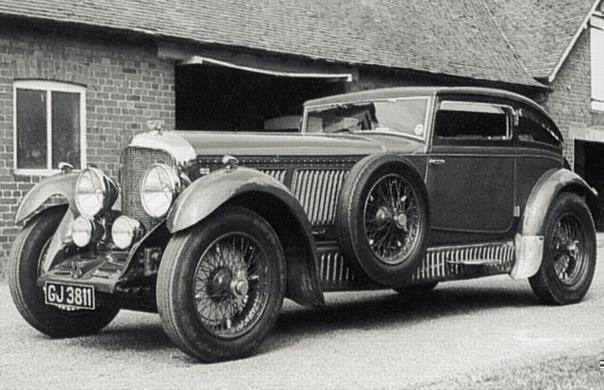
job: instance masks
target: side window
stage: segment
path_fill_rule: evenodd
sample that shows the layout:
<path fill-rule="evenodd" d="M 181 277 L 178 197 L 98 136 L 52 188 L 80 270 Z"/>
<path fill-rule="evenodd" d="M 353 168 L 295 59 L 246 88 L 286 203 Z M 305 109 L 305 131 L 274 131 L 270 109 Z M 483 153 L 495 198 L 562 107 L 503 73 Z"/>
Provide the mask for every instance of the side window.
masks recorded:
<path fill-rule="evenodd" d="M 533 142 L 542 143 L 558 147 L 560 146 L 560 142 L 554 134 L 547 122 L 541 119 L 539 115 L 521 108 L 519 122 L 516 131 L 519 140 L 525 142 Z"/>
<path fill-rule="evenodd" d="M 14 135 L 15 139 L 14 158 L 14 169 L 19 170 L 32 170 L 36 171 L 57 169 L 60 162 L 68 162 L 78 169 L 85 164 L 84 148 L 85 128 L 85 87 L 62 83 L 32 80 L 14 82 Z"/>
<path fill-rule="evenodd" d="M 508 139 L 509 135 L 509 122 L 507 112 L 504 106 L 495 105 L 486 103 L 456 102 L 458 101 L 443 101 L 440 106 L 436 116 L 434 144 L 444 144 L 457 140 L 501 140 Z"/>

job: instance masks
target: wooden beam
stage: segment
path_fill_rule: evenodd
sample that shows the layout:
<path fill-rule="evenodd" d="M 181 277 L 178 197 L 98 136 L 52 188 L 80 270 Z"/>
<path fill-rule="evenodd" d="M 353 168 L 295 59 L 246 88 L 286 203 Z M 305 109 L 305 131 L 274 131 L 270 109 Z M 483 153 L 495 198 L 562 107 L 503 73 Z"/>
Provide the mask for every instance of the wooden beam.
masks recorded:
<path fill-rule="evenodd" d="M 359 79 L 357 70 L 334 64 L 325 64 L 312 61 L 306 61 L 294 59 L 283 59 L 270 54 L 256 54 L 239 52 L 223 49 L 211 49 L 195 47 L 189 47 L 160 41 L 158 45 L 158 57 L 177 61 L 178 66 L 211 64 L 217 66 L 222 66 L 252 72 L 282 77 L 323 79 L 327 81 L 344 81 L 351 82 Z"/>

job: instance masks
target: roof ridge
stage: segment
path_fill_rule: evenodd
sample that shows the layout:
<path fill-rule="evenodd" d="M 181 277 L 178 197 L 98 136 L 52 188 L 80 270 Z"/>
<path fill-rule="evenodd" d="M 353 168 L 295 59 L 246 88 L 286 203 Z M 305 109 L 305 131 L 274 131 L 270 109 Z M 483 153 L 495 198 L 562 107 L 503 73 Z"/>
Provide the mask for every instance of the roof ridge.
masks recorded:
<path fill-rule="evenodd" d="M 574 47 L 579 39 L 582 31 L 586 26 L 589 21 L 590 17 L 598 7 L 602 0 L 593 0 L 594 3 L 580 25 L 579 25 L 569 43 L 556 63 L 554 68 L 548 76 L 547 80 L 550 84 L 555 79 L 559 71 L 565 62 L 568 56 L 572 51 Z"/>
<path fill-rule="evenodd" d="M 483 5 L 487 7 L 490 15 L 511 46 L 509 49 L 521 56 L 522 62 L 532 77 L 545 85 L 550 84 L 581 35 L 582 29 L 601 0 L 483 0 Z"/>

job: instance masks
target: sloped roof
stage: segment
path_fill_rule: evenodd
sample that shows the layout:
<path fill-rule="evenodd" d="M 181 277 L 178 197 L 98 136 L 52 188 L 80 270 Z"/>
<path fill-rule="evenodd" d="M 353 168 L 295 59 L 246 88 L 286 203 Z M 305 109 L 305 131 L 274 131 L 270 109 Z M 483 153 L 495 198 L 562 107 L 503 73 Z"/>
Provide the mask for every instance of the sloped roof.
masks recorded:
<path fill-rule="evenodd" d="M 0 14 L 43 19 L 139 32 L 156 36 L 183 39 L 195 42 L 235 46 L 343 63 L 383 66 L 530 86 L 541 86 L 531 76 L 503 37 L 482 0 L 431 1 L 423 0 L 264 0 L 250 1 L 224 0 L 98 0 L 91 1 L 62 0 L 0 0 Z"/>
<path fill-rule="evenodd" d="M 493 16 L 508 38 L 514 50 L 521 55 L 522 59 L 532 76 L 539 79 L 549 79 L 553 77 L 559 63 L 564 60 L 570 46 L 575 43 L 578 32 L 582 29 L 587 18 L 599 1 L 592 0 L 486 0 L 487 5 L 491 11 Z"/>

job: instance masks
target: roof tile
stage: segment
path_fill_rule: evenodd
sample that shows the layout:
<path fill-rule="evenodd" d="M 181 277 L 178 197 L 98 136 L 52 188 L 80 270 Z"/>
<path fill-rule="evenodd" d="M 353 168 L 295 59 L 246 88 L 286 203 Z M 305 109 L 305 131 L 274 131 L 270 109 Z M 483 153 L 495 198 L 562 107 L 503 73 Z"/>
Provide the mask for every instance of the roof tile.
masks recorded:
<path fill-rule="evenodd" d="M 191 40 L 200 43 L 212 43 L 301 56 L 308 58 L 345 63 L 382 66 L 524 85 L 540 86 L 526 70 L 515 52 L 509 47 L 482 0 L 439 1 L 435 0 L 334 0 L 257 0 L 252 2 L 233 0 L 84 0 L 0 0 L 0 14 L 20 16 L 134 31 L 157 36 Z"/>
<path fill-rule="evenodd" d="M 486 4 L 492 12 L 495 19 L 511 42 L 515 51 L 519 53 L 532 76 L 541 79 L 546 79 L 551 75 L 560 59 L 584 20 L 595 3 L 595 0 L 486 0 Z"/>

